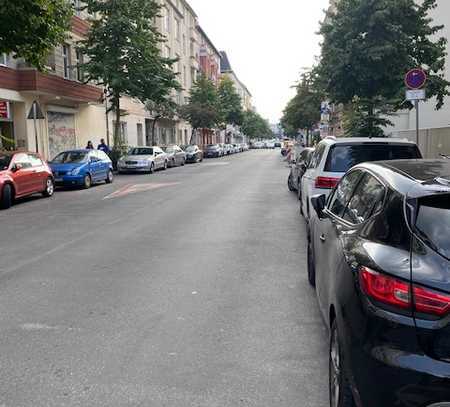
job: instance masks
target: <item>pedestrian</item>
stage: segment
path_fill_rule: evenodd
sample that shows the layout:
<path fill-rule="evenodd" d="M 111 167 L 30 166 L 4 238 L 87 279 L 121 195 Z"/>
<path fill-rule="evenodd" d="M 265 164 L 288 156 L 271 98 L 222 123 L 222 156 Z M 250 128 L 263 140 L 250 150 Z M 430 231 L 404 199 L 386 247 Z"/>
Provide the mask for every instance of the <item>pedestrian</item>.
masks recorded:
<path fill-rule="evenodd" d="M 88 141 L 86 148 L 86 149 L 93 150 L 94 150 L 94 146 L 91 141 Z"/>
<path fill-rule="evenodd" d="M 108 145 L 106 144 L 104 139 L 103 138 L 100 140 L 100 144 L 98 145 L 97 149 L 102 151 L 107 154 L 111 153 L 110 152 L 110 149 Z"/>

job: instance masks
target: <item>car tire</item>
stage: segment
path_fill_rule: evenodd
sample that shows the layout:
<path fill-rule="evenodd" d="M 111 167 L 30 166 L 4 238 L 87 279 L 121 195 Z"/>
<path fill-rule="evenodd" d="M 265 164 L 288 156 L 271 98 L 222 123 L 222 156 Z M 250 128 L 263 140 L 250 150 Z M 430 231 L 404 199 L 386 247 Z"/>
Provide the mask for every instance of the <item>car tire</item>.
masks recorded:
<path fill-rule="evenodd" d="M 292 174 L 290 174 L 288 178 L 288 187 L 289 191 L 294 192 L 296 191 L 293 185 L 292 180 Z"/>
<path fill-rule="evenodd" d="M 90 175 L 88 174 L 84 177 L 83 184 L 83 188 L 85 189 L 89 189 L 92 185 L 92 179 Z"/>
<path fill-rule="evenodd" d="M 330 407 L 355 407 L 355 405 L 349 381 L 345 373 L 345 370 L 342 365 L 342 359 L 343 361 L 339 338 L 339 334 L 336 320 L 334 320 L 332 324 L 330 335 L 329 362 L 329 385 Z"/>
<path fill-rule="evenodd" d="M 308 247 L 307 248 L 307 267 L 308 281 L 311 286 L 314 287 L 316 286 L 316 272 L 315 268 L 314 249 L 313 244 L 311 238 L 311 236 L 308 236 L 307 243 Z"/>
<path fill-rule="evenodd" d="M 12 206 L 13 200 L 13 190 L 10 184 L 5 184 L 2 191 L 2 194 L 0 202 L 0 208 L 3 209 L 8 209 Z"/>
<path fill-rule="evenodd" d="M 181 164 L 181 166 L 185 166 L 186 162 L 186 161 L 183 157 Z"/>
<path fill-rule="evenodd" d="M 48 177 L 46 181 L 45 188 L 42 194 L 43 194 L 44 197 L 49 197 L 53 196 L 55 187 L 54 182 L 54 180 L 50 177 Z"/>
<path fill-rule="evenodd" d="M 171 167 L 176 167 L 176 163 L 175 159 L 173 159 L 171 165 Z"/>
<path fill-rule="evenodd" d="M 113 183 L 114 177 L 113 171 L 111 170 L 109 170 L 107 176 L 106 180 L 105 180 L 107 184 L 109 184 Z"/>
<path fill-rule="evenodd" d="M 165 160 L 163 168 L 164 171 L 167 170 L 168 166 L 168 162 L 169 161 Z"/>
<path fill-rule="evenodd" d="M 152 174 L 154 173 L 154 168 L 155 170 L 154 166 L 155 168 L 154 162 L 152 162 L 149 169 L 149 173 Z"/>

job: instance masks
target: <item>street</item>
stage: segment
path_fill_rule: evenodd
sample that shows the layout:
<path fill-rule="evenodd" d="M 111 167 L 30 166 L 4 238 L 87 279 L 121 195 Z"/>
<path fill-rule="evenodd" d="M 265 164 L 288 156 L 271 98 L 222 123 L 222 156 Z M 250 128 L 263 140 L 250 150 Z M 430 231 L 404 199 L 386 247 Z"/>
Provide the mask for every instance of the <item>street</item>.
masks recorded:
<path fill-rule="evenodd" d="M 0 407 L 120 406 L 233 406 L 322 407 L 328 404 L 328 335 L 318 311 L 315 294 L 307 284 L 305 227 L 298 213 L 298 200 L 286 188 L 287 168 L 278 151 L 256 151 L 148 175 L 117 176 L 113 185 L 100 185 L 88 190 L 59 190 L 52 199 L 29 198 L 0 213 L 0 323 L 2 328 L 0 339 Z"/>

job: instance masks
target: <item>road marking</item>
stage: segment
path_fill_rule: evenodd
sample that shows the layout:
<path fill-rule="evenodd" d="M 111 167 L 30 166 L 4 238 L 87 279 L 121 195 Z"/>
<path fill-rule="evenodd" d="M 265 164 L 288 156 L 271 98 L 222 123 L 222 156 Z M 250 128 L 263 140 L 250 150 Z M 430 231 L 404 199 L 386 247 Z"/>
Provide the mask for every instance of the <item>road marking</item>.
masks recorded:
<path fill-rule="evenodd" d="M 114 192 L 104 197 L 103 200 L 112 199 L 127 196 L 127 195 L 139 193 L 166 187 L 178 185 L 180 183 L 145 183 L 143 184 L 130 184 L 126 185 Z"/>

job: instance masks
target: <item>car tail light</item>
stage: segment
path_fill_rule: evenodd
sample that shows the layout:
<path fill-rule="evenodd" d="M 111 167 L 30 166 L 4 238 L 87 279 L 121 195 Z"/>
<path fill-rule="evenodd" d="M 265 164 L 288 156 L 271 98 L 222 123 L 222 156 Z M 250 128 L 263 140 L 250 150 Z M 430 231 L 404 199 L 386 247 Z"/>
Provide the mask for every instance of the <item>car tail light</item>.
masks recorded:
<path fill-rule="evenodd" d="M 410 309 L 411 307 L 410 285 L 400 280 L 394 278 L 374 271 L 365 267 L 362 267 L 360 273 L 360 279 L 362 288 L 366 295 L 379 302 L 403 309 Z"/>
<path fill-rule="evenodd" d="M 322 177 L 320 176 L 316 178 L 315 183 L 315 188 L 322 189 L 332 189 L 339 183 L 340 179 L 341 178 L 329 177 Z"/>
<path fill-rule="evenodd" d="M 427 289 L 422 287 L 414 286 L 413 291 L 415 307 L 416 311 L 420 313 L 436 315 L 440 317 L 444 316 L 449 313 L 450 309 L 450 296 L 445 294 L 439 293 L 435 291 Z"/>
<path fill-rule="evenodd" d="M 450 312 L 450 295 L 438 292 L 416 285 L 411 285 L 408 283 L 390 276 L 377 272 L 366 267 L 361 267 L 360 272 L 360 281 L 363 292 L 369 297 L 375 301 L 405 310 L 413 310 L 419 313 L 442 317 L 446 315 Z"/>

